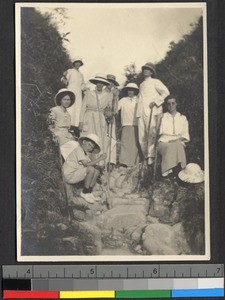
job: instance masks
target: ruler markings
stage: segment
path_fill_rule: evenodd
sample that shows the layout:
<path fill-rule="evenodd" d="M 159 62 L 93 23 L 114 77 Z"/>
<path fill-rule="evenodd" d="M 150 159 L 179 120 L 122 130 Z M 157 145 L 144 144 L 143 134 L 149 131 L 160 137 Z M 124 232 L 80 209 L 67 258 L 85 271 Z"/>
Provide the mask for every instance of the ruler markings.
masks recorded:
<path fill-rule="evenodd" d="M 177 265 L 173 266 L 171 265 L 151 266 L 150 268 L 146 266 L 143 269 L 143 265 L 129 266 L 118 266 L 118 270 L 116 265 L 108 266 L 95 266 L 93 264 L 89 270 L 89 266 L 68 266 L 72 270 L 71 274 L 67 269 L 67 266 L 58 268 L 58 266 L 40 266 L 36 265 L 32 266 L 9 266 L 3 267 L 3 278 L 43 278 L 48 276 L 50 278 L 98 278 L 102 277 L 107 278 L 146 278 L 144 277 L 153 278 L 166 278 L 170 277 L 185 278 L 201 278 L 199 277 L 211 278 L 215 277 L 218 278 L 223 277 L 224 270 L 222 265 L 194 265 L 194 264 L 190 266 L 186 265 Z"/>

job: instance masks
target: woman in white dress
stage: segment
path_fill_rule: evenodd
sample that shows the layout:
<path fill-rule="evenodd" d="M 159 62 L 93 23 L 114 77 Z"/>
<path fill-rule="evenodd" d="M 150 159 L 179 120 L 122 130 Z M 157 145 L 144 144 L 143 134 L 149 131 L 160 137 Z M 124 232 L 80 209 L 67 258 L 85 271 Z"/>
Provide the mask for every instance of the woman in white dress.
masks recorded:
<path fill-rule="evenodd" d="M 67 110 L 70 106 L 74 104 L 75 100 L 75 94 L 71 91 L 65 88 L 60 90 L 59 90 L 54 99 L 56 106 L 50 109 L 49 115 L 48 117 L 49 127 L 53 135 L 54 140 L 58 142 L 60 146 L 61 154 L 65 160 L 69 154 L 79 145 L 73 136 L 69 131 L 71 124 L 71 117 Z"/>
<path fill-rule="evenodd" d="M 186 168 L 186 163 L 185 144 L 190 141 L 189 130 L 189 125 L 187 120 L 185 116 L 181 114 L 177 111 L 177 102 L 175 96 L 170 95 L 165 98 L 165 104 L 168 112 L 164 113 L 161 121 L 159 142 L 158 146 L 158 150 L 161 155 L 162 159 L 161 166 L 162 176 L 165 177 L 172 173 L 175 175 L 182 169 Z"/>
<path fill-rule="evenodd" d="M 109 83 L 103 75 L 96 75 L 94 79 L 90 79 L 90 82 L 96 85 L 95 90 L 89 91 L 85 94 L 83 101 L 82 106 L 80 117 L 80 121 L 79 130 L 82 131 L 81 135 L 84 136 L 93 133 L 97 135 L 100 139 L 101 152 L 98 154 L 107 153 L 108 155 L 109 139 L 107 132 L 107 124 L 105 114 L 106 109 L 112 107 L 112 101 L 113 97 L 111 93 L 107 92 L 103 87 L 109 85 Z M 115 163 L 117 162 L 111 161 L 109 162 Z"/>
<path fill-rule="evenodd" d="M 139 90 L 138 86 L 134 83 L 128 83 L 123 89 L 127 96 L 119 100 L 118 105 L 118 110 L 121 111 L 121 120 L 122 128 L 121 141 L 121 145 L 119 161 L 121 165 L 128 167 L 132 167 L 139 163 L 140 153 L 140 147 L 138 139 L 138 118 L 136 117 L 137 109 L 138 97 L 137 97 Z"/>
<path fill-rule="evenodd" d="M 68 112 L 70 113 L 71 117 L 71 129 L 75 131 L 74 132 L 77 137 L 79 137 L 79 133 L 78 129 L 79 123 L 80 113 L 82 105 L 82 93 L 86 88 L 83 75 L 79 70 L 79 69 L 83 64 L 82 58 L 78 57 L 77 56 L 74 60 L 73 64 L 73 68 L 69 69 L 65 71 L 61 80 L 61 81 L 65 83 L 67 88 L 75 93 L 76 97 L 76 101 L 72 106 L 68 108 Z"/>

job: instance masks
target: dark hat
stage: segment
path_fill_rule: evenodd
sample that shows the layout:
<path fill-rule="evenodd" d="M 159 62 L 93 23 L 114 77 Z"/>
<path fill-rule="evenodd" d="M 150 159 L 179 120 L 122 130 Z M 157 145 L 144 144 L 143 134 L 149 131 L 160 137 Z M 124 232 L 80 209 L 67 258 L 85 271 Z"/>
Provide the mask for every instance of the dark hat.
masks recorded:
<path fill-rule="evenodd" d="M 119 84 L 116 80 L 116 76 L 112 75 L 113 74 L 108 74 L 107 76 L 107 80 L 113 83 L 117 86 L 119 86 Z"/>
<path fill-rule="evenodd" d="M 62 88 L 62 90 L 61 88 L 55 96 L 54 101 L 57 106 L 60 106 L 61 104 L 61 100 L 65 95 L 69 95 L 71 100 L 70 106 L 69 107 L 73 105 L 75 101 L 75 97 L 76 98 L 74 93 L 66 88 Z"/>
<path fill-rule="evenodd" d="M 75 62 L 80 62 L 82 67 L 83 63 L 83 59 L 82 58 L 77 56 L 78 57 L 74 57 L 73 61 L 73 65 Z"/>
<path fill-rule="evenodd" d="M 155 76 L 156 74 L 156 72 L 154 64 L 153 64 L 149 62 L 147 63 L 146 64 L 142 66 L 142 72 L 144 69 L 148 69 L 154 72 L 153 73 Z"/>

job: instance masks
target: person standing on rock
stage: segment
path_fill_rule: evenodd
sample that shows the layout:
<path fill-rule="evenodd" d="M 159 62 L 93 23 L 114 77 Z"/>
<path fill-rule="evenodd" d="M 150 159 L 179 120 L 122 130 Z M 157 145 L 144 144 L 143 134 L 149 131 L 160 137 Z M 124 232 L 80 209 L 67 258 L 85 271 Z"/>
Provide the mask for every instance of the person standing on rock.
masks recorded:
<path fill-rule="evenodd" d="M 80 67 L 83 66 L 83 62 L 81 57 L 75 57 L 73 63 L 73 68 L 69 69 L 63 73 L 63 78 L 62 76 L 61 80 L 66 86 L 69 90 L 73 91 L 76 95 L 76 101 L 68 110 L 71 116 L 71 128 L 74 132 L 75 136 L 79 137 L 79 132 L 78 128 L 79 124 L 80 113 L 82 105 L 82 91 L 86 91 L 86 88 L 83 75 L 79 70 Z"/>
<path fill-rule="evenodd" d="M 140 151 L 140 147 L 138 139 L 138 118 L 136 117 L 138 97 L 139 90 L 138 86 L 134 83 L 129 83 L 123 88 L 123 92 L 128 96 L 122 98 L 118 103 L 118 110 L 121 111 L 121 121 L 122 127 L 121 142 L 121 146 L 119 159 L 120 165 L 128 167 L 132 167 L 139 163 Z"/>
<path fill-rule="evenodd" d="M 161 166 L 162 176 L 165 177 L 172 173 L 176 176 L 180 170 L 185 168 L 186 164 L 186 157 L 184 148 L 185 148 L 186 143 L 190 141 L 189 130 L 189 125 L 187 120 L 185 116 L 181 114 L 177 110 L 177 101 L 175 97 L 170 95 L 165 98 L 165 103 L 167 110 L 163 115 L 161 122 L 160 131 L 160 135 L 158 143 L 158 151 L 161 155 L 162 159 Z"/>
<path fill-rule="evenodd" d="M 97 159 L 91 160 L 89 156 L 91 153 L 98 154 L 101 150 L 99 141 L 99 137 L 94 134 L 89 134 L 86 136 L 79 138 L 79 146 L 74 149 L 67 158 L 63 166 L 63 170 L 65 181 L 69 184 L 74 184 L 80 182 L 84 180 L 84 187 L 82 193 L 81 191 L 81 196 L 85 201 L 89 203 L 93 203 L 99 200 L 92 193 L 93 188 L 100 173 L 98 169 L 96 168 L 96 164 L 103 160 L 105 160 L 107 156 L 105 153 L 101 154 Z"/>
<path fill-rule="evenodd" d="M 79 131 L 80 130 L 82 135 L 86 135 L 90 133 L 96 134 L 100 138 L 101 153 L 108 153 L 109 139 L 107 135 L 107 123 L 105 115 L 105 111 L 112 108 L 112 103 L 113 95 L 102 88 L 110 84 L 106 79 L 104 75 L 98 74 L 95 78 L 88 80 L 96 86 L 95 90 L 89 91 L 85 94 L 83 101 L 80 117 Z M 103 163 L 101 161 L 100 165 Z"/>
<path fill-rule="evenodd" d="M 116 80 L 116 76 L 111 74 L 108 74 L 106 78 L 110 83 L 109 85 L 105 87 L 105 91 L 111 94 L 113 98 L 112 99 L 112 104 L 111 111 L 109 111 L 109 116 L 107 119 L 107 111 L 105 111 L 106 120 L 108 125 L 108 134 L 110 140 L 111 138 L 111 148 L 110 159 L 111 169 L 117 162 L 116 154 L 117 150 L 116 147 L 117 143 L 116 142 L 117 138 L 116 133 L 116 114 L 118 110 L 118 108 L 119 90 L 118 88 L 119 84 Z"/>
<path fill-rule="evenodd" d="M 162 105 L 166 96 L 169 95 L 169 91 L 165 85 L 158 79 L 155 78 L 156 72 L 154 65 L 151 63 L 146 63 L 142 68 L 142 72 L 144 77 L 144 81 L 140 85 L 140 92 L 139 96 L 137 112 L 138 122 L 139 140 L 144 157 L 148 159 L 148 163 L 149 165 L 153 164 L 155 155 L 155 149 L 154 149 L 157 127 L 160 118 L 162 114 Z"/>

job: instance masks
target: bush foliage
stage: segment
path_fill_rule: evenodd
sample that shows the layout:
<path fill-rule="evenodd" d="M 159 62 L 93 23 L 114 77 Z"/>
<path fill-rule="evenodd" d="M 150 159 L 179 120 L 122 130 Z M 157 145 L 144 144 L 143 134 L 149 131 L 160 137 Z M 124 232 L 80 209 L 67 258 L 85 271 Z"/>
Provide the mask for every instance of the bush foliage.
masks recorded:
<path fill-rule="evenodd" d="M 63 71 L 71 65 L 70 59 L 68 54 L 63 46 L 63 39 L 60 35 L 55 24 L 53 23 L 50 15 L 43 15 L 33 8 L 22 8 L 21 13 L 21 112 L 22 116 L 21 120 L 22 132 L 21 148 L 22 152 L 22 209 L 24 218 L 23 223 L 24 232 L 29 232 L 33 231 L 36 236 L 35 240 L 37 241 L 41 230 L 48 228 L 52 221 L 48 216 L 53 212 L 57 215 L 58 222 L 62 221 L 63 217 L 61 213 L 64 212 L 65 202 L 63 191 L 60 164 L 57 146 L 53 144 L 47 125 L 46 119 L 49 109 L 55 105 L 53 99 L 54 95 L 62 86 L 60 81 Z M 22 245 L 24 250 L 28 245 Z"/>
<path fill-rule="evenodd" d="M 203 28 L 202 17 L 196 24 L 192 24 L 192 30 L 190 34 L 184 35 L 182 39 L 177 43 L 173 42 L 170 43 L 170 49 L 163 60 L 156 64 L 157 77 L 168 87 L 171 94 L 174 94 L 177 98 L 179 105 L 178 109 L 182 114 L 186 115 L 189 121 L 189 127 L 191 140 L 187 147 L 187 158 L 189 162 L 195 162 L 204 167 L 204 108 L 203 85 Z M 127 78 L 127 82 L 135 82 L 139 85 L 143 80 L 142 74 L 136 72 L 136 68 L 135 64 L 126 67 L 125 74 Z"/>

